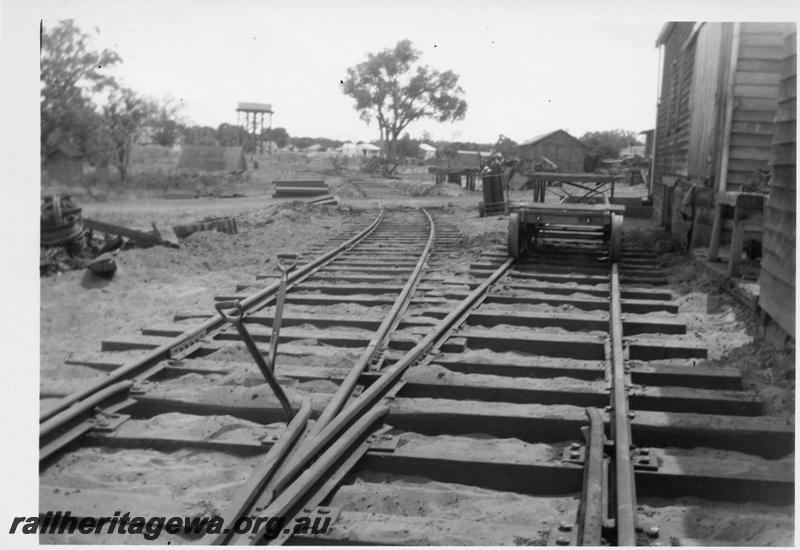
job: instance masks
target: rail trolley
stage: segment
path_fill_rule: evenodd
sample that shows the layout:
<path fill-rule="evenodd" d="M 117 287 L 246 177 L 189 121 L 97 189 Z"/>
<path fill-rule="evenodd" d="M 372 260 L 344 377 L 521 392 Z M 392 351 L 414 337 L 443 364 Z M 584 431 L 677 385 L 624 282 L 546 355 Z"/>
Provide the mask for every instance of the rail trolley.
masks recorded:
<path fill-rule="evenodd" d="M 567 203 L 561 204 L 529 203 L 510 203 L 509 208 L 508 245 L 508 254 L 517 260 L 542 239 L 549 239 L 577 241 L 601 241 L 609 244 L 609 255 L 612 262 L 619 261 L 621 254 L 621 242 L 624 205 Z"/>

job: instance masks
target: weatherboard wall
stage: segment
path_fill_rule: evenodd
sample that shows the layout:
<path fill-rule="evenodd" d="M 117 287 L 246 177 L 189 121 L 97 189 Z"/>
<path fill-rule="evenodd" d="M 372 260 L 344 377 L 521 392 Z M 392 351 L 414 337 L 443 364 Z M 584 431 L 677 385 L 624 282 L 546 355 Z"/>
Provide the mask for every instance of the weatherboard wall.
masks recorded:
<path fill-rule="evenodd" d="M 741 23 L 734 86 L 734 104 L 731 128 L 726 190 L 735 191 L 758 185 L 758 173 L 768 171 L 774 128 L 774 120 L 778 105 L 778 90 L 783 62 L 783 38 L 790 29 L 790 25 L 779 23 Z"/>
<path fill-rule="evenodd" d="M 557 131 L 532 143 L 524 143 L 519 146 L 519 155 L 524 167 L 532 167 L 540 162 L 543 157 L 557 164 L 561 172 L 580 173 L 584 171 L 584 163 L 586 155 L 586 148 L 580 141 L 563 131 Z"/>
<path fill-rule="evenodd" d="M 761 270 L 759 282 L 760 288 L 759 306 L 791 336 L 795 338 L 795 308 L 796 216 L 796 64 L 796 28 L 792 30 L 785 38 L 781 76 L 778 85 L 774 134 L 772 138 L 770 162 L 772 173 L 770 180 L 770 192 L 767 202 L 763 238 Z"/>
<path fill-rule="evenodd" d="M 670 23 L 670 32 L 662 39 L 663 49 L 662 82 L 657 115 L 653 194 L 654 212 L 659 223 L 669 228 L 671 215 L 671 190 L 678 177 L 686 177 L 688 173 L 689 113 L 689 101 L 694 63 L 694 41 L 688 49 L 683 47 L 689 38 L 694 27 L 694 22 Z"/>

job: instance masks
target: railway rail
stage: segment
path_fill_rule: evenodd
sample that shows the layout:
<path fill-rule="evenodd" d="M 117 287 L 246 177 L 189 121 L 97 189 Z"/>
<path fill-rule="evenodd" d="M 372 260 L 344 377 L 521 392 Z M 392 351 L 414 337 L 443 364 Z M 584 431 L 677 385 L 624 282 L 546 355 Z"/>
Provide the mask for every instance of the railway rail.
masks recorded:
<path fill-rule="evenodd" d="M 96 509 L 146 508 L 168 516 L 197 511 L 197 504 L 176 488 L 171 500 L 141 483 L 142 497 L 124 493 L 116 481 L 76 480 L 75 470 L 91 468 L 92 461 L 127 465 L 124 476 L 135 475 L 132 465 L 158 460 L 169 469 L 210 467 L 196 458 L 203 455 L 229 473 L 214 487 L 200 492 L 205 512 L 222 515 L 228 527 L 243 517 L 330 519 L 324 532 L 284 530 L 210 534 L 199 541 L 216 544 L 512 544 L 595 545 L 748 543 L 706 527 L 708 522 L 744 521 L 756 528 L 792 531 L 794 427 L 765 414 L 758 397 L 744 390 L 738 371 L 702 366 L 707 350 L 687 329 L 652 253 L 623 244 L 618 262 L 610 262 L 608 247 L 594 243 L 549 243 L 514 262 L 503 247 L 494 247 L 465 267 L 458 229 L 421 210 L 381 211 L 375 221 L 353 238 L 338 238 L 312 251 L 289 276 L 284 300 L 277 280 L 256 293 L 217 296 L 221 312 L 185 312 L 171 326 L 146 328 L 141 336 L 107 340 L 104 350 L 145 350 L 145 356 L 128 363 L 92 360 L 90 367 L 111 370 L 105 382 L 65 398 L 41 417 L 41 507 L 94 516 Z M 268 359 L 259 367 L 249 353 L 253 345 Z M 237 331 L 238 307 L 246 334 Z M 173 542 L 198 542 L 178 535 Z"/>

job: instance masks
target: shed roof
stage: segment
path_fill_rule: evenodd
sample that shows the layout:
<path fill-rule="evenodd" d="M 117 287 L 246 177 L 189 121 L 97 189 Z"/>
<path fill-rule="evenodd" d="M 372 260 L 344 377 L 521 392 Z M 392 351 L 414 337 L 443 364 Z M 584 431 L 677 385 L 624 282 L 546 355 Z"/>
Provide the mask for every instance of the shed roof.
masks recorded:
<path fill-rule="evenodd" d="M 425 151 L 436 151 L 436 147 L 426 143 L 420 143 L 419 148 Z"/>
<path fill-rule="evenodd" d="M 562 133 L 570 138 L 578 144 L 580 144 L 583 148 L 587 148 L 585 144 L 567 132 L 561 129 L 560 129 L 536 136 L 520 144 L 520 146 L 524 146 L 533 145 L 550 137 L 558 133 Z"/>
<path fill-rule="evenodd" d="M 369 143 L 365 143 L 363 144 L 359 144 L 358 147 L 363 150 L 379 151 L 380 147 L 374 145 Z"/>

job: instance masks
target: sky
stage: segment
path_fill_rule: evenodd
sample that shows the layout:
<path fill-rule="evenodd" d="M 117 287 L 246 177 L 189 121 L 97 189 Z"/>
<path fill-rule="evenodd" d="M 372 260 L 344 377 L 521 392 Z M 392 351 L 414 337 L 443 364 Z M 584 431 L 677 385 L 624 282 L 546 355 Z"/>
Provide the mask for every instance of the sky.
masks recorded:
<path fill-rule="evenodd" d="M 420 62 L 441 70 L 453 70 L 459 77 L 469 107 L 465 119 L 455 122 L 416 121 L 407 129 L 414 138 L 426 131 L 439 140 L 494 142 L 501 133 L 517 141 L 560 128 L 579 136 L 588 131 L 619 129 L 640 131 L 653 127 L 657 97 L 658 53 L 654 42 L 670 11 L 631 9 L 632 4 L 613 2 L 473 1 L 313 2 L 178 0 L 123 2 L 112 0 L 56 0 L 42 2 L 40 14 L 47 25 L 69 17 L 91 35 L 95 46 L 114 49 L 124 61 L 112 72 L 126 85 L 153 98 L 175 98 L 182 106 L 181 114 L 192 123 L 213 126 L 237 121 L 235 106 L 240 101 L 271 103 L 274 111 L 273 126 L 286 128 L 290 135 L 352 140 L 372 140 L 378 138 L 378 126 L 361 121 L 353 107 L 353 100 L 341 93 L 340 84 L 348 68 L 364 60 L 367 53 L 393 47 L 400 39 L 409 38 L 422 55 Z"/>
<path fill-rule="evenodd" d="M 541 133 L 562 128 L 578 136 L 588 131 L 620 128 L 639 132 L 654 126 L 659 55 L 654 42 L 665 20 L 658 12 L 644 12 L 635 18 L 619 16 L 618 10 L 597 10 L 582 2 L 571 3 L 575 11 L 551 2 L 352 2 L 298 2 L 182 0 L 123 2 L 105 0 L 43 1 L 41 15 L 47 25 L 72 17 L 98 47 L 114 49 L 124 60 L 113 72 L 126 85 L 152 98 L 172 97 L 182 105 L 182 115 L 193 123 L 215 127 L 224 122 L 236 123 L 235 106 L 240 100 L 273 104 L 273 127 L 283 126 L 294 136 L 320 136 L 343 140 L 376 140 L 379 129 L 360 120 L 350 99 L 339 88 L 348 68 L 364 60 L 367 53 L 391 47 L 406 37 L 421 51 L 421 63 L 457 73 L 469 107 L 465 119 L 452 123 L 416 122 L 407 129 L 414 138 L 427 131 L 437 140 L 494 142 L 501 133 L 519 142 Z"/>

